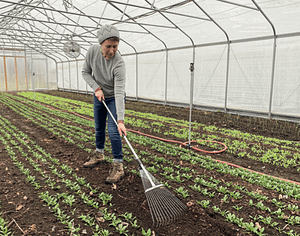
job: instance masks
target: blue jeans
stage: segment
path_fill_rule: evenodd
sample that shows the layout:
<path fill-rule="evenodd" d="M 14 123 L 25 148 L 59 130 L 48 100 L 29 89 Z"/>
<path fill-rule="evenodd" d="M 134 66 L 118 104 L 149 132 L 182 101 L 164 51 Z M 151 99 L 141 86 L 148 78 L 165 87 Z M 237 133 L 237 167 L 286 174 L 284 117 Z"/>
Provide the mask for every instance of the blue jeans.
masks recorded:
<path fill-rule="evenodd" d="M 94 93 L 94 117 L 95 125 L 96 149 L 104 149 L 105 144 L 106 128 L 106 119 L 107 121 L 108 132 L 109 138 L 111 142 L 112 153 L 115 161 L 121 162 L 123 161 L 122 148 L 122 141 L 117 126 L 111 117 L 103 103 L 99 101 Z M 116 108 L 115 101 L 115 97 L 105 99 L 105 102 L 108 107 L 116 120 L 117 120 Z"/>

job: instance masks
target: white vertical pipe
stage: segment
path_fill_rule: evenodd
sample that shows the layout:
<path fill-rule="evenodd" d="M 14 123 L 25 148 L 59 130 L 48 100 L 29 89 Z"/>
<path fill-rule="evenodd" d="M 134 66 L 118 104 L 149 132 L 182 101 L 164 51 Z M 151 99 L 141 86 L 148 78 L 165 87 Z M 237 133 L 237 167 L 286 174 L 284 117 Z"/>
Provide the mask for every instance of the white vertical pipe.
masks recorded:
<path fill-rule="evenodd" d="M 49 91 L 49 76 L 48 73 L 49 75 L 48 70 L 48 57 L 46 57 L 46 66 L 47 80 L 47 88 Z"/>
<path fill-rule="evenodd" d="M 136 100 L 138 100 L 138 53 L 136 53 Z"/>
<path fill-rule="evenodd" d="M 255 5 L 257 8 L 265 18 L 271 26 L 273 33 L 274 37 L 273 48 L 272 68 L 271 77 L 270 93 L 269 104 L 269 108 L 268 117 L 271 118 L 272 103 L 273 97 L 273 91 L 275 72 L 276 53 L 277 41 L 277 36 L 275 28 L 273 24 L 267 16 L 262 10 L 258 4 L 253 0 L 252 1 Z"/>
<path fill-rule="evenodd" d="M 194 71 L 195 51 L 194 49 L 193 62 L 194 63 L 190 63 L 190 68 L 189 68 L 191 72 L 190 85 L 190 103 L 189 120 L 189 148 L 191 145 L 191 124 L 192 120 L 191 119 L 192 115 L 193 99 L 193 92 L 194 88 L 193 90 L 194 84 Z"/>
<path fill-rule="evenodd" d="M 164 102 L 166 106 L 167 102 L 167 90 L 168 92 L 167 88 L 168 76 L 168 49 L 166 49 L 166 66 L 165 81 L 165 102 Z"/>
<path fill-rule="evenodd" d="M 71 88 L 71 62 L 70 61 L 68 62 L 69 66 L 69 88 L 71 91 L 72 86 Z"/>
<path fill-rule="evenodd" d="M 79 79 L 78 66 L 78 60 L 76 60 L 76 70 L 77 74 L 76 72 L 77 78 L 77 92 L 79 92 Z"/>

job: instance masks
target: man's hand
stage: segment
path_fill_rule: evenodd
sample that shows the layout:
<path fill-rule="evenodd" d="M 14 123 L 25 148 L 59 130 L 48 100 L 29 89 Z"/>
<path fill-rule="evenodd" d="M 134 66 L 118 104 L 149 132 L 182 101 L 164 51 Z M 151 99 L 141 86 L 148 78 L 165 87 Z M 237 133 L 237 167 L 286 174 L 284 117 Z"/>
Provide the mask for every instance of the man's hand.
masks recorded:
<path fill-rule="evenodd" d="M 118 121 L 118 130 L 120 134 L 121 137 L 124 133 L 125 137 L 127 135 L 125 126 L 123 121 Z"/>
<path fill-rule="evenodd" d="M 100 86 L 99 88 L 97 88 L 95 92 L 95 96 L 97 97 L 100 102 L 104 100 L 105 100 L 103 91 L 102 90 Z"/>

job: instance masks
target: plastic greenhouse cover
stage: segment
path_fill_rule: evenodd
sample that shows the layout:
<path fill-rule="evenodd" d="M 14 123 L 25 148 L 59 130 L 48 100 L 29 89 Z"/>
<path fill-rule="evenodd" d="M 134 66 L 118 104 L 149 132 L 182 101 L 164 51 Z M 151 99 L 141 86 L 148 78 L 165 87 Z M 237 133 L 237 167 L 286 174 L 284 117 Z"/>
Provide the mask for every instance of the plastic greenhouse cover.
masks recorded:
<path fill-rule="evenodd" d="M 47 50 L 47 44 L 57 45 L 55 50 L 59 51 L 62 47 L 58 43 L 63 43 L 71 38 L 80 43 L 83 50 L 80 58 L 83 58 L 88 47 L 92 44 L 97 43 L 96 32 L 102 24 L 114 24 L 120 29 L 123 42 L 120 48 L 122 54 L 160 50 L 172 49 L 180 47 L 190 47 L 196 45 L 202 45 L 244 39 L 249 39 L 280 34 L 299 32 L 298 27 L 300 20 L 300 2 L 296 0 L 214 0 L 183 1 L 175 0 L 130 0 L 124 1 L 105 0 L 34 0 L 25 2 L 13 0 L 2 0 L 0 11 L 3 27 L 10 26 L 4 21 L 5 16 L 9 19 L 8 15 L 13 19 L 10 24 L 18 23 L 12 27 L 12 33 L 19 35 L 21 30 L 31 30 L 35 28 L 41 33 L 30 33 L 33 41 L 42 42 L 37 37 L 45 38 L 44 50 L 50 57 L 51 52 Z M 62 53 L 52 54 L 65 60 Z M 23 9 L 22 14 L 17 13 L 16 7 Z M 25 19 L 34 20 L 30 25 L 26 23 Z M 51 38 L 48 43 L 47 38 Z M 15 3 L 15 6 L 10 3 Z"/>
<path fill-rule="evenodd" d="M 299 92 L 300 38 L 299 24 L 300 20 L 300 0 L 294 0 L 135 0 L 29 0 L 25 1 L 1 0 L 0 7 L 1 42 L 4 54 L 18 55 L 13 51 L 6 51 L 5 48 L 26 48 L 27 56 L 36 58 L 39 53 L 57 63 L 50 66 L 47 70 L 56 72 L 57 78 L 52 78 L 52 83 L 44 74 L 42 77 L 44 81 L 41 86 L 55 86 L 55 79 L 59 88 L 91 91 L 81 78 L 80 71 L 87 49 L 93 44 L 98 44 L 96 33 L 103 24 L 114 24 L 120 31 L 122 40 L 119 49 L 125 61 L 127 74 L 126 89 L 127 96 L 163 101 L 188 104 L 192 99 L 195 106 L 220 107 L 220 108 L 289 114 L 300 116 Z M 81 55 L 75 60 L 67 57 L 62 50 L 65 43 L 71 40 L 77 42 L 81 48 Z M 39 63 L 49 63 L 49 61 L 33 60 L 32 68 L 39 67 Z M 190 65 L 193 61 L 195 68 L 193 80 Z M 17 83 L 9 82 L 12 89 Z M 33 82 L 31 74 L 27 79 Z M 4 70 L 0 67 L 0 74 Z"/>

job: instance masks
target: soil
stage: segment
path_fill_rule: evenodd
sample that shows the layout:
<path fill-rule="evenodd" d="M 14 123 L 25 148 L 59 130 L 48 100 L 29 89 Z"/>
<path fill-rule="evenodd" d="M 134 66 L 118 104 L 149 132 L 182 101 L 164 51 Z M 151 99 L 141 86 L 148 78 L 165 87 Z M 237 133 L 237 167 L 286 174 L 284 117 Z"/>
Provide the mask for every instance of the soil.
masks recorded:
<path fill-rule="evenodd" d="M 111 168 L 110 164 L 99 165 L 93 168 L 83 168 L 83 163 L 88 159 L 88 153 L 77 146 L 64 140 L 45 129 L 36 125 L 30 120 L 20 115 L 7 106 L 0 102 L 0 115 L 11 122 L 15 126 L 26 134 L 53 157 L 73 168 L 78 176 L 85 178 L 92 187 L 97 187 L 102 191 L 112 195 L 112 212 L 119 215 L 129 212 L 135 216 L 142 228 L 146 230 L 151 229 L 153 235 L 190 235 L 229 236 L 253 235 L 234 224 L 225 221 L 221 215 L 214 212 L 211 207 L 205 209 L 195 202 L 195 194 L 185 198 L 177 194 L 173 189 L 183 186 L 187 190 L 192 183 L 186 182 L 180 184 L 172 183 L 172 191 L 183 203 L 187 205 L 188 209 L 181 218 L 164 226 L 157 227 L 153 225 L 142 182 L 139 176 L 128 171 L 139 167 L 136 162 L 123 162 L 126 166 L 125 175 L 116 185 L 104 184 Z M 0 195 L 1 217 L 6 219 L 9 230 L 15 235 L 69 235 L 65 225 L 61 224 L 48 206 L 39 197 L 40 190 L 34 189 L 23 174 L 16 168 L 4 147 L 0 141 Z M 207 125 L 214 125 L 218 127 L 233 129 L 254 134 L 288 140 L 299 141 L 299 132 L 294 123 L 225 114 L 220 112 L 212 112 L 193 110 L 192 116 L 193 121 Z M 228 162 L 268 174 L 295 181 L 300 181 L 297 170 L 289 170 L 264 163 L 264 169 L 258 161 L 250 159 L 239 159 L 229 153 L 222 153 L 209 155 L 214 159 Z M 189 120 L 189 108 L 173 107 L 163 105 L 126 100 L 126 109 L 170 117 L 180 120 Z M 84 225 L 78 218 L 81 214 L 90 215 L 99 219 L 99 211 L 87 206 L 81 201 L 77 201 L 74 225 L 81 224 L 79 235 L 92 235 L 91 227 Z M 210 171 L 185 163 L 187 167 L 191 166 L 199 174 L 217 176 L 227 182 L 234 182 L 244 186 L 249 190 L 257 190 L 258 187 L 247 182 L 229 175 L 223 175 L 215 171 Z M 92 103 L 92 95 L 72 93 L 59 91 L 46 91 L 45 93 Z M 126 124 L 126 128 L 136 130 L 163 138 L 169 138 L 160 133 L 156 133 L 151 130 L 137 128 Z M 132 142 L 134 150 L 146 149 L 154 155 L 159 155 L 156 151 Z M 114 235 L 118 235 L 107 222 L 99 223 L 102 228 L 110 230 Z M 142 235 L 140 230 L 130 228 L 126 235 Z M 45 184 L 42 190 L 57 193 L 70 190 L 54 190 Z M 282 235 L 272 229 L 265 228 L 266 235 Z M 271 190 L 263 189 L 265 195 L 271 196 L 277 193 Z M 246 218 L 254 212 L 247 212 L 245 205 L 242 215 Z M 166 157 L 174 162 L 182 164 L 178 159 L 171 156 Z M 72 207 L 64 206 L 63 210 L 70 212 Z M 249 200 L 245 199 L 239 203 L 247 205 Z M 206 198 L 197 195 L 197 202 Z M 81 126 L 94 133 L 93 128 Z M 92 198 L 97 198 L 91 193 L 87 193 Z M 233 200 L 229 205 L 237 205 Z M 67 119 L 59 121 L 68 123 Z M 43 183 L 43 177 L 38 180 Z M 19 155 L 20 160 L 25 159 Z M 154 175 L 159 179 L 159 175 Z"/>

